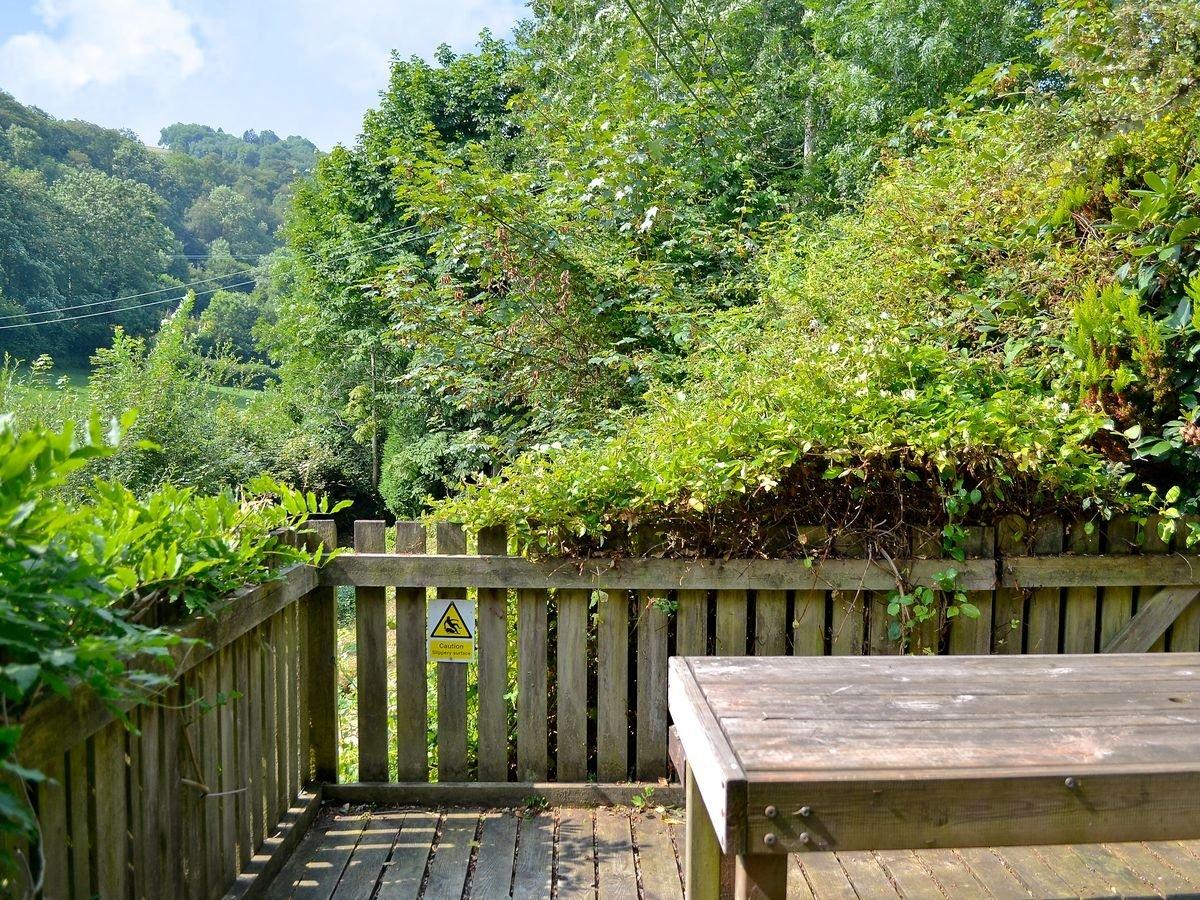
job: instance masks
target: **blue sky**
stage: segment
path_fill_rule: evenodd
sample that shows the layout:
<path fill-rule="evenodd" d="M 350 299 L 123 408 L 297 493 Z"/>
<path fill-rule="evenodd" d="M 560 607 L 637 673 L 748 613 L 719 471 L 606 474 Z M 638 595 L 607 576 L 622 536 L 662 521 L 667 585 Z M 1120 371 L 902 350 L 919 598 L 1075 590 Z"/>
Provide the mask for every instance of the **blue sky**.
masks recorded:
<path fill-rule="evenodd" d="M 160 128 L 177 121 L 205 123 L 238 134 L 249 128 L 306 136 L 323 148 L 354 140 L 363 114 L 386 84 L 390 51 L 430 58 L 435 47 L 444 42 L 457 49 L 469 49 L 483 27 L 503 37 L 526 11 L 522 0 L 163 0 L 0 0 L 0 88 L 61 118 L 83 118 L 110 127 L 130 127 L 149 143 L 156 143 Z"/>

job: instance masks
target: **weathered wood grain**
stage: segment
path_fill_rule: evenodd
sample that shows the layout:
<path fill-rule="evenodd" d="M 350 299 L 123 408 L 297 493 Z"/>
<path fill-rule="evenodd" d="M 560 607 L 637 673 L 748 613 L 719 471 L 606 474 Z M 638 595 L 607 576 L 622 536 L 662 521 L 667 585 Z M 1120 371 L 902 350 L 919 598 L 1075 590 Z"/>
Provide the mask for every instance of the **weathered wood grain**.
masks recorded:
<path fill-rule="evenodd" d="M 559 588 L 649 590 L 676 589 L 726 590 L 888 590 L 895 586 L 895 578 L 887 564 L 859 559 L 830 559 L 808 563 L 803 560 L 771 560 L 601 559 L 532 559 L 505 556 L 403 557 L 380 554 L 353 554 L 334 559 L 320 571 L 321 584 L 444 586 L 465 583 L 494 588 L 555 589 Z M 964 589 L 991 590 L 996 584 L 995 564 L 989 560 L 975 560 L 961 564 L 961 582 Z M 938 561 L 913 560 L 906 575 L 911 584 L 932 584 L 932 576 L 944 567 Z M 1072 561 L 1068 560 L 1046 570 L 1055 578 L 1071 577 Z"/>
<path fill-rule="evenodd" d="M 336 618 L 336 587 L 324 586 L 311 591 L 304 602 L 308 605 L 308 626 L 306 646 L 306 682 L 309 738 L 313 768 L 313 776 L 318 783 L 336 781 L 338 769 L 338 726 L 336 689 L 337 685 L 336 666 L 337 651 Z M 313 529 L 315 542 L 330 550 L 337 547 L 336 524 L 331 520 L 315 520 L 309 523 Z"/>
<path fill-rule="evenodd" d="M 771 853 L 1112 841 L 1200 835 L 1191 798 L 1200 787 L 1200 712 L 1193 709 L 1200 656 L 1126 654 L 1101 657 L 1088 654 L 1075 656 L 747 658 L 673 660 L 669 705 L 698 790 L 725 851 L 770 846 Z"/>
<path fill-rule="evenodd" d="M 628 778 L 628 667 L 629 603 L 627 595 L 621 590 L 601 593 L 597 614 L 597 749 L 598 775 L 601 781 L 620 781 Z"/>
<path fill-rule="evenodd" d="M 556 754 L 556 778 L 565 781 L 581 781 L 586 779 L 588 748 L 587 734 L 588 714 L 587 687 L 587 633 L 589 592 L 580 590 L 560 590 L 556 597 L 557 629 L 557 683 L 555 719 L 557 731 Z"/>
<path fill-rule="evenodd" d="M 666 775 L 667 711 L 666 693 L 668 648 L 668 618 L 652 592 L 639 592 L 638 620 L 636 625 L 637 643 L 636 739 L 635 743 L 636 771 L 638 780 L 650 781 Z"/>
<path fill-rule="evenodd" d="M 357 587 L 355 593 L 358 767 L 360 781 L 384 781 L 388 780 L 387 651 L 386 632 L 387 622 L 385 589 L 381 587 Z M 354 544 L 357 552 L 383 552 L 385 547 L 385 523 L 380 520 L 357 520 L 354 525 Z"/>
<path fill-rule="evenodd" d="M 548 674 L 547 643 L 547 597 L 545 591 L 524 589 L 517 591 L 518 661 L 517 732 L 517 770 L 519 779 L 529 781 L 545 780 L 548 772 L 547 694 Z"/>
<path fill-rule="evenodd" d="M 437 691 L 438 717 L 437 722 L 438 778 L 447 781 L 465 781 L 468 777 L 467 664 L 438 662 L 437 667 Z M 435 527 L 436 548 L 438 555 L 466 553 L 466 537 L 461 525 L 439 521 Z M 440 586 L 437 592 L 440 599 L 466 598 L 468 581 L 456 585 Z"/>
<path fill-rule="evenodd" d="M 508 643 L 508 591 L 496 588 L 479 588 L 477 622 L 478 676 L 478 751 L 477 768 L 479 781 L 505 780 L 508 770 L 508 672 L 507 663 Z M 485 555 L 505 555 L 507 551 L 507 537 L 504 528 L 486 528 L 478 534 L 478 551 Z"/>
<path fill-rule="evenodd" d="M 396 667 L 395 678 L 396 704 L 396 753 L 398 778 L 402 781 L 425 781 L 428 777 L 427 732 L 428 722 L 426 639 L 426 588 L 421 586 L 395 588 Z M 395 528 L 395 547 L 398 554 L 424 554 L 428 541 L 423 524 L 415 522 L 397 522 Z"/>

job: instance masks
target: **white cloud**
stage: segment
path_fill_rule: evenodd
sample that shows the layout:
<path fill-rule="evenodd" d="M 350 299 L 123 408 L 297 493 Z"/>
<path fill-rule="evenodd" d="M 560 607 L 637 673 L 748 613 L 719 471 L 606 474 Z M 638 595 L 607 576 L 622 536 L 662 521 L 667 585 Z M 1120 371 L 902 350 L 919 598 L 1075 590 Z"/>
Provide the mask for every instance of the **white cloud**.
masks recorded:
<path fill-rule="evenodd" d="M 175 6 L 174 0 L 39 0 L 33 9 L 45 25 L 43 30 L 14 35 L 0 45 L 0 85 L 36 102 L 65 96 L 91 85 L 113 86 L 132 78 L 148 78 L 158 82 L 179 80 L 201 69 L 205 56 L 195 36 L 193 19 Z"/>

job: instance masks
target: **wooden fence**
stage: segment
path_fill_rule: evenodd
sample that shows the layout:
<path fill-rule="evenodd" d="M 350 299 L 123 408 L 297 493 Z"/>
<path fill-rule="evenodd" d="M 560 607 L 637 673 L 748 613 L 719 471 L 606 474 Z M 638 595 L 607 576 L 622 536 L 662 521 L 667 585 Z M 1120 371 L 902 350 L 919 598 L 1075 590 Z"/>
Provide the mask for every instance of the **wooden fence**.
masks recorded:
<path fill-rule="evenodd" d="M 322 739 L 310 729 L 310 703 L 324 703 L 332 729 L 332 652 L 322 672 L 306 641 L 333 638 L 333 592 L 317 586 L 314 570 L 300 565 L 284 573 L 282 579 L 240 593 L 213 615 L 190 622 L 180 633 L 193 641 L 175 648 L 174 685 L 127 709 L 129 728 L 87 689 L 34 706 L 26 717 L 17 758 L 49 776 L 33 797 L 41 832 L 40 843 L 19 850 L 34 880 L 41 872 L 44 898 L 211 898 L 240 893 L 278 865 L 317 808 L 316 796 L 301 789 L 313 779 L 313 745 Z"/>
<path fill-rule="evenodd" d="M 995 527 L 969 532 L 971 558 L 958 562 L 938 558 L 790 560 L 533 560 L 511 555 L 503 531 L 485 531 L 471 556 L 461 528 L 439 523 L 429 554 L 425 527 L 408 521 L 395 525 L 395 552 L 385 554 L 384 522 L 356 522 L 355 553 L 337 558 L 321 572 L 322 584 L 356 586 L 358 780 L 379 784 L 394 771 L 407 790 L 431 778 L 425 743 L 430 717 L 436 717 L 437 782 L 653 781 L 667 774 L 666 662 L 671 655 L 873 654 L 902 652 L 901 643 L 888 637 L 887 594 L 901 582 L 926 585 L 949 567 L 981 616 L 927 622 L 910 637 L 915 645 L 939 653 L 1067 653 L 1200 649 L 1200 558 L 1173 552 L 1152 527 L 1143 530 L 1125 519 L 1098 530 L 1066 528 L 1055 518 L 1031 524 L 1009 518 Z M 425 600 L 429 591 L 478 599 L 477 663 L 425 665 Z M 343 786 L 332 792 L 345 799 L 400 795 Z M 389 683 L 394 679 L 395 729 L 388 734 Z M 427 678 L 436 678 L 436 709 L 427 709 Z M 394 665 L 387 650 L 389 609 L 394 627 Z M 917 535 L 914 553 L 941 546 Z"/>
<path fill-rule="evenodd" d="M 886 596 L 898 583 L 927 584 L 951 565 L 980 618 L 958 617 L 918 629 L 914 641 L 942 653 L 1200 650 L 1200 557 L 1181 553 L 1125 521 L 1093 533 L 1048 520 L 1030 526 L 1008 519 L 996 529 L 975 529 L 970 536 L 971 558 L 958 563 L 919 555 L 936 544 L 918 537 L 908 559 L 757 560 L 532 560 L 512 555 L 503 531 L 484 531 L 471 549 L 458 526 L 397 522 L 390 553 L 384 522 L 357 522 L 354 553 L 338 557 L 318 572 L 295 566 L 278 581 L 243 592 L 212 615 L 186 625 L 171 689 L 130 708 L 131 731 L 85 689 L 40 704 L 25 717 L 19 760 L 52 776 L 34 796 L 43 839 L 27 852 L 33 870 L 43 869 L 45 898 L 251 896 L 261 889 L 315 813 L 320 799 L 512 803 L 557 781 L 560 798 L 628 797 L 583 782 L 653 781 L 667 773 L 667 659 L 672 655 L 875 654 L 902 650 L 887 634 Z M 353 586 L 358 783 L 338 785 L 336 588 Z M 476 662 L 428 666 L 425 657 L 426 601 L 432 592 L 477 600 Z M 427 736 L 434 722 L 436 771 L 430 769 Z M 326 545 L 336 543 L 331 521 L 317 526 Z"/>

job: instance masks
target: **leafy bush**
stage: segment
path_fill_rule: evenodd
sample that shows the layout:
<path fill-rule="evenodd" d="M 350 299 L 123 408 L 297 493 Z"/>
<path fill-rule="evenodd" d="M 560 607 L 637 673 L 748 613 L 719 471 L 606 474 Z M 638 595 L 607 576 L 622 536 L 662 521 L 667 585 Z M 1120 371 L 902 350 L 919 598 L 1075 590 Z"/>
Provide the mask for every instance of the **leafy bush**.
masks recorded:
<path fill-rule="evenodd" d="M 1191 307 L 1200 291 L 1199 99 L 1190 88 L 1200 76 L 1200 7 L 1171 0 L 1140 5 L 1064 0 L 1048 12 L 1041 36 L 1048 68 L 1068 83 L 1002 66 L 983 74 L 942 112 L 913 115 L 906 136 L 921 145 L 913 157 L 894 161 L 858 210 L 816 226 L 783 216 L 757 258 L 761 303 L 749 310 L 716 316 L 680 387 L 661 384 L 648 395 L 646 412 L 619 419 L 613 435 L 540 448 L 440 508 L 477 526 L 506 522 L 535 546 L 554 552 L 628 552 L 634 528 L 664 532 L 663 553 L 808 553 L 798 528 L 816 523 L 860 533 L 868 542 L 905 542 L 903 525 L 940 526 L 1012 512 L 1098 515 L 1178 497 L 1185 512 L 1197 508 L 1200 465 L 1200 336 Z M 1126 74 L 1116 65 L 1126 52 L 1138 71 Z"/>

